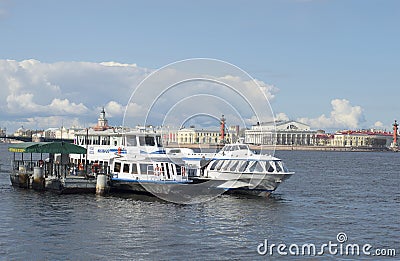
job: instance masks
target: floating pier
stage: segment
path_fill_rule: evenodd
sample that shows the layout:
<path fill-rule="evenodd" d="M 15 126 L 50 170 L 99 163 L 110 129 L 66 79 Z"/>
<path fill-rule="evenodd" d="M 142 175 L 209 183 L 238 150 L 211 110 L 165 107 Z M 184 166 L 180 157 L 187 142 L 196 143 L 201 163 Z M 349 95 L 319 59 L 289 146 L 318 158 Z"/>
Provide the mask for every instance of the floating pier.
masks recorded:
<path fill-rule="evenodd" d="M 86 149 L 73 144 L 62 142 L 30 142 L 15 144 L 9 147 L 9 151 L 14 153 L 12 164 L 12 170 L 10 174 L 10 181 L 14 187 L 44 191 L 44 190 L 53 191 L 61 194 L 74 193 L 96 193 L 103 196 L 108 190 L 108 176 L 103 169 L 90 166 L 84 166 L 85 162 L 80 162 L 78 166 L 69 161 L 69 154 L 86 154 Z M 40 154 L 40 160 L 33 160 L 33 153 Z M 24 154 L 28 154 L 31 156 L 28 159 L 24 158 Z M 49 157 L 43 160 L 43 154 L 48 154 Z M 17 153 L 21 155 L 17 160 Z"/>

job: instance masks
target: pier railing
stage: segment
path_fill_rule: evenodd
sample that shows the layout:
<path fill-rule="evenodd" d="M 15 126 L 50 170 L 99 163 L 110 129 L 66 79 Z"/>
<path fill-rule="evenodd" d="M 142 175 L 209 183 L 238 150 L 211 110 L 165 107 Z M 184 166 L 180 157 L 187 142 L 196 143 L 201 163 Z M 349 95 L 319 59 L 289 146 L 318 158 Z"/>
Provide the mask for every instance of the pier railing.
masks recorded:
<path fill-rule="evenodd" d="M 52 176 L 59 177 L 65 177 L 69 175 L 74 176 L 83 176 L 87 178 L 94 177 L 98 174 L 109 174 L 108 169 L 103 167 L 101 165 L 97 167 L 92 164 L 88 165 L 88 167 L 80 171 L 78 164 L 71 163 L 65 164 L 61 164 L 57 162 L 45 162 L 41 160 L 36 161 L 26 160 L 12 160 L 12 168 L 13 172 L 23 173 L 25 174 L 32 175 L 35 167 L 43 168 L 43 172 L 46 177 Z"/>

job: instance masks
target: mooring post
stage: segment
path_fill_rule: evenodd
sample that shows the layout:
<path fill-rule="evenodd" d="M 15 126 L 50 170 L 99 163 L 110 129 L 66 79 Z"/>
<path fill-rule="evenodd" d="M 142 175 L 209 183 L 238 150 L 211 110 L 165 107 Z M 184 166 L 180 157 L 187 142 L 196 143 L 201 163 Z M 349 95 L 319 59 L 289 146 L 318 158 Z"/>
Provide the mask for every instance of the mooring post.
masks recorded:
<path fill-rule="evenodd" d="M 36 190 L 43 190 L 44 188 L 44 168 L 40 166 L 36 166 L 38 167 L 34 167 L 33 175 L 33 179 L 32 188 Z"/>
<path fill-rule="evenodd" d="M 106 193 L 107 185 L 107 176 L 104 174 L 97 174 L 96 189 L 96 194 L 99 195 L 104 195 Z"/>

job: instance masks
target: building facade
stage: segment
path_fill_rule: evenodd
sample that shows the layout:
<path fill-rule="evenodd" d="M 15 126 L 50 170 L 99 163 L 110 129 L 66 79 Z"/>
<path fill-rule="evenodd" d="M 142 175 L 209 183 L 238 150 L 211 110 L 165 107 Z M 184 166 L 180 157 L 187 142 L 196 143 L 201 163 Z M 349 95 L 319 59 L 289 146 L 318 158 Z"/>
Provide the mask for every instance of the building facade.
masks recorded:
<path fill-rule="evenodd" d="M 363 130 L 361 131 L 342 131 L 335 133 L 332 142 L 331 146 L 342 147 L 389 147 L 392 142 L 393 138 L 393 134 L 389 132 L 369 130 Z"/>
<path fill-rule="evenodd" d="M 218 130 L 210 130 L 190 128 L 186 128 L 178 130 L 177 135 L 177 143 L 180 144 L 220 144 L 220 131 Z M 227 132 L 229 133 L 225 133 L 225 141 L 226 143 L 230 143 L 235 135 L 233 133 Z"/>
<path fill-rule="evenodd" d="M 317 131 L 310 130 L 310 126 L 306 124 L 300 122 L 294 121 L 278 121 L 276 122 L 267 122 L 259 124 L 253 125 L 250 130 L 245 130 L 245 143 L 259 145 L 306 145 L 304 146 L 314 145 Z"/>

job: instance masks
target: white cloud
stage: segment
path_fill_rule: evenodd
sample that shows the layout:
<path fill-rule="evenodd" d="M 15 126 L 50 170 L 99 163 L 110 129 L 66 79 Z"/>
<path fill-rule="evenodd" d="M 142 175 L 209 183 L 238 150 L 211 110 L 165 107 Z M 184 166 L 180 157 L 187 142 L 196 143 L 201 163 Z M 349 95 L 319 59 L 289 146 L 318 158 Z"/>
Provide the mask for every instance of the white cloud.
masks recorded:
<path fill-rule="evenodd" d="M 125 108 L 126 107 L 122 105 L 115 101 L 111 101 L 105 105 L 104 108 L 109 118 L 110 117 L 122 116 L 124 112 Z M 98 108 L 99 110 L 101 109 L 99 108 Z"/>
<path fill-rule="evenodd" d="M 275 121 L 289 121 L 289 117 L 284 113 L 281 112 L 281 113 L 276 114 L 275 117 Z"/>
<path fill-rule="evenodd" d="M 53 127 L 59 127 L 63 126 L 67 128 L 70 127 L 85 127 L 86 124 L 81 122 L 79 118 L 77 117 L 71 117 L 53 116 L 50 116 L 46 117 L 30 117 L 28 118 L 24 121 L 19 122 L 19 125 L 24 126 L 24 128 L 31 129 L 45 129 Z M 93 125 L 95 124 L 91 124 L 89 125 Z"/>
<path fill-rule="evenodd" d="M 330 129 L 335 128 L 342 128 L 355 129 L 359 128 L 360 124 L 365 121 L 363 110 L 360 106 L 352 106 L 348 100 L 344 99 L 335 99 L 331 101 L 332 110 L 329 117 L 324 114 L 316 118 L 311 119 L 309 118 L 299 118 L 298 121 L 308 124 L 313 128 L 326 128 Z"/>
<path fill-rule="evenodd" d="M 135 67 L 136 69 L 137 65 L 135 64 L 126 64 L 115 62 L 101 62 L 100 64 L 105 66 L 116 67 L 116 66 L 119 67 Z"/>
<path fill-rule="evenodd" d="M 64 62 L 46 63 L 31 59 L 22 61 L 8 60 L 0 60 L 0 110 L 2 114 L 0 120 L 0 126 L 5 127 L 10 130 L 18 128 L 22 123 L 24 126 L 33 125 L 37 119 L 37 127 L 41 128 L 40 124 L 50 127 L 59 127 L 62 119 L 65 127 L 70 121 L 76 125 L 86 126 L 87 122 L 95 122 L 101 108 L 104 107 L 111 125 L 120 125 L 130 96 L 137 86 L 152 70 L 140 67 L 135 64 L 126 64 L 115 62 L 92 63 L 88 62 Z M 136 93 L 128 108 L 128 126 L 144 123 L 144 119 L 149 112 L 149 117 L 147 123 L 156 125 L 164 123 L 169 124 L 163 121 L 167 113 L 177 126 L 183 120 L 199 112 L 210 114 L 218 118 L 224 113 L 229 124 L 254 124 L 255 112 L 258 112 L 258 121 L 272 120 L 272 115 L 267 100 L 272 101 L 279 90 L 275 87 L 259 80 L 254 81 L 246 75 L 235 76 L 227 70 L 222 72 L 217 76 L 203 74 L 199 77 L 210 78 L 223 84 L 210 81 L 199 81 L 182 84 L 168 90 L 162 95 L 163 91 L 181 77 L 186 78 L 191 75 L 200 76 L 194 72 L 189 72 L 182 70 L 187 68 L 166 68 L 158 78 L 149 81 L 146 86 Z M 214 72 L 211 67 L 210 74 Z"/>
<path fill-rule="evenodd" d="M 10 94 L 6 99 L 8 108 L 11 113 L 15 112 L 19 112 L 21 109 L 30 111 L 31 112 L 36 112 L 39 110 L 39 106 L 33 102 L 33 94 L 29 93 L 25 93 L 18 95 L 14 94 Z"/>
<path fill-rule="evenodd" d="M 227 76 L 217 78 L 217 79 L 226 83 L 239 90 L 243 90 L 246 94 L 247 95 L 252 95 L 259 96 L 261 91 L 265 96 L 268 100 L 270 102 L 274 99 L 276 94 L 279 90 L 278 88 L 272 85 L 266 83 L 260 80 L 255 79 L 253 80 L 246 80 L 241 78 L 241 77 L 229 75 L 225 75 Z M 259 86 L 259 90 L 258 90 L 254 87 L 258 87 Z"/>
<path fill-rule="evenodd" d="M 273 100 L 278 89 L 261 81 L 252 79 L 241 71 L 234 69 L 232 74 L 228 67 L 218 73 L 214 73 L 220 64 L 216 64 L 210 63 L 203 66 L 194 66 L 192 68 L 190 63 L 184 66 L 177 64 L 176 68 L 173 67 L 163 68 L 153 74 L 143 82 L 141 86 L 136 90 L 132 98 L 136 106 L 146 109 L 144 114 L 149 116 L 145 123 L 155 124 L 155 122 L 171 126 L 173 125 L 178 126 L 186 119 L 198 114 L 206 114 L 219 119 L 223 113 L 231 124 L 255 124 L 254 118 L 258 121 L 266 121 L 274 119 L 269 105 L 269 101 Z M 133 119 L 132 123 L 128 120 L 127 125 L 136 123 L 138 119 L 134 117 L 128 117 Z M 128 112 L 133 112 L 136 110 L 128 110 Z M 234 75 L 238 71 L 238 76 Z"/>
<path fill-rule="evenodd" d="M 80 115 L 84 114 L 82 113 L 87 113 L 88 110 L 86 106 L 81 103 L 77 104 L 73 102 L 72 103 L 67 99 L 62 99 L 64 100 L 59 99 L 55 98 L 57 99 L 53 99 L 53 100 L 49 106 L 45 106 L 50 109 L 51 109 L 53 113 L 58 114 Z"/>
<path fill-rule="evenodd" d="M 133 90 L 137 85 L 151 70 L 145 68 L 141 68 L 134 64 L 123 64 L 115 62 L 94 63 L 86 62 L 67 62 L 45 63 L 31 59 L 22 61 L 8 60 L 0 60 L 0 109 L 2 113 L 0 119 L 0 126 L 5 127 L 10 130 L 17 129 L 23 122 L 27 123 L 31 119 L 39 119 L 44 123 L 55 123 L 59 115 L 65 119 L 79 117 L 81 123 L 95 121 L 99 112 L 98 107 L 105 106 L 109 111 L 108 116 L 116 116 L 114 125 L 122 124 L 123 109 L 120 104 L 126 104 Z M 50 121 L 45 122 L 47 116 Z M 60 122 L 54 125 L 59 126 Z"/>
<path fill-rule="evenodd" d="M 378 128 L 382 128 L 384 126 L 382 122 L 380 121 L 378 121 L 374 123 L 374 127 Z"/>

